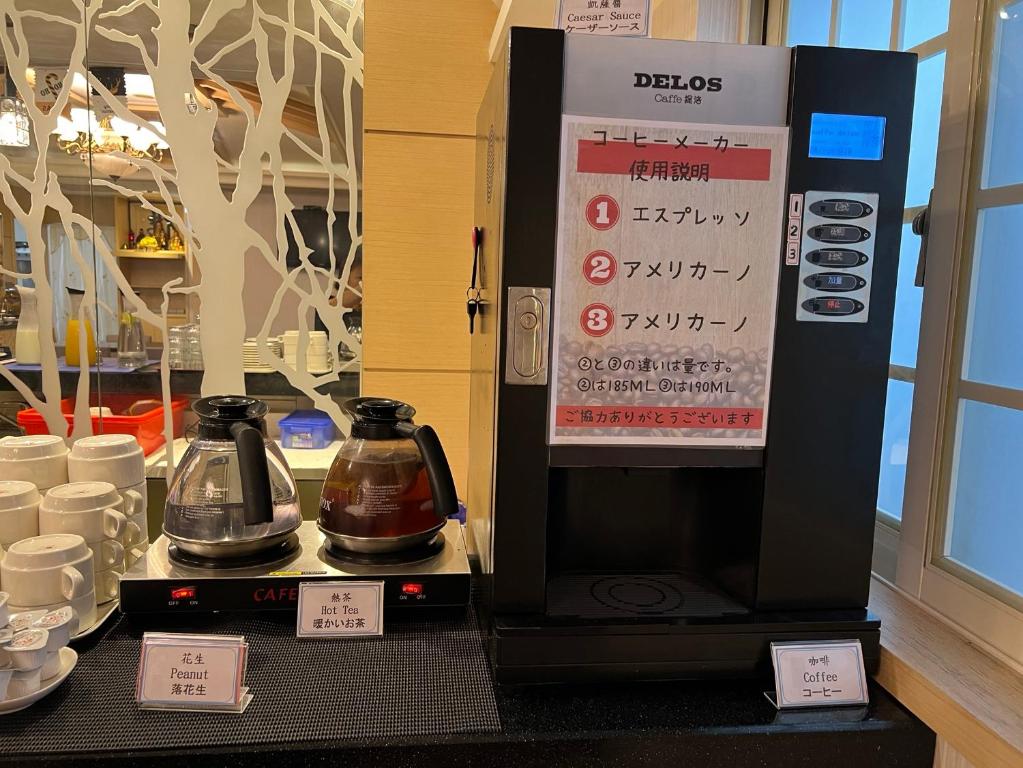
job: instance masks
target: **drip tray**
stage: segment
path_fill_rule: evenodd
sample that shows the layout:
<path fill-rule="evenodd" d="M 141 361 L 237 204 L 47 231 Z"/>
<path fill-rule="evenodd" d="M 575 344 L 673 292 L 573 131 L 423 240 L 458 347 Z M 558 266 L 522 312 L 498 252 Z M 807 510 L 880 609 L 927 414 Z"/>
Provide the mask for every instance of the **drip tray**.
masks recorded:
<path fill-rule="evenodd" d="M 586 619 L 623 618 L 687 618 L 710 617 L 749 613 L 743 605 L 700 579 L 677 573 L 631 574 L 616 573 L 612 574 L 571 574 L 552 578 L 547 587 L 547 615 Z"/>

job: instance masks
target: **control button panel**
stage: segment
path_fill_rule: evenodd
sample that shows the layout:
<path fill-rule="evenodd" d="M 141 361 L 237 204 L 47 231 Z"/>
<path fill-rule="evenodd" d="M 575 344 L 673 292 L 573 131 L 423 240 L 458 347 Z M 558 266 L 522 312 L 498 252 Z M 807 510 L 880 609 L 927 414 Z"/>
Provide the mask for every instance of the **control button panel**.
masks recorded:
<path fill-rule="evenodd" d="M 857 243 L 871 238 L 871 232 L 862 227 L 854 225 L 847 225 L 823 224 L 808 228 L 807 233 L 812 239 L 821 243 Z"/>
<path fill-rule="evenodd" d="M 857 300 L 843 297 L 817 297 L 804 301 L 801 308 L 816 315 L 839 316 L 845 316 L 857 314 L 864 309 L 864 305 Z"/>
<path fill-rule="evenodd" d="M 815 201 L 810 207 L 810 211 L 820 217 L 830 219 L 857 219 L 873 213 L 873 208 L 862 201 L 840 198 Z"/>
<path fill-rule="evenodd" d="M 876 193 L 825 191 L 806 191 L 804 195 L 802 234 L 800 242 L 799 279 L 797 295 L 796 320 L 807 322 L 829 322 L 864 323 L 868 321 L 870 293 L 877 219 L 878 197 Z"/>
<path fill-rule="evenodd" d="M 867 257 L 863 252 L 851 249 L 842 248 L 815 249 L 806 254 L 806 259 L 813 265 L 830 268 L 846 268 L 857 267 L 867 263 Z"/>
<path fill-rule="evenodd" d="M 857 290 L 866 285 L 866 280 L 858 275 L 846 273 L 815 273 L 805 278 L 803 282 L 812 289 L 831 292 L 845 292 Z"/>

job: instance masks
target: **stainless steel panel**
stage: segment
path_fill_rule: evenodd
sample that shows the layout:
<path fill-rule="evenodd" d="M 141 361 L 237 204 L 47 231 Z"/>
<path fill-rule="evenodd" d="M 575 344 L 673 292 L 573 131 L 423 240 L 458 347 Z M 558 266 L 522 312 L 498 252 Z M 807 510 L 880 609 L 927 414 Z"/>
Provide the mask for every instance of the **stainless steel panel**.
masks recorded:
<path fill-rule="evenodd" d="M 547 384 L 550 325 L 550 288 L 508 287 L 508 304 L 509 312 L 506 333 L 506 360 L 505 383 L 511 384 L 543 386 Z"/>

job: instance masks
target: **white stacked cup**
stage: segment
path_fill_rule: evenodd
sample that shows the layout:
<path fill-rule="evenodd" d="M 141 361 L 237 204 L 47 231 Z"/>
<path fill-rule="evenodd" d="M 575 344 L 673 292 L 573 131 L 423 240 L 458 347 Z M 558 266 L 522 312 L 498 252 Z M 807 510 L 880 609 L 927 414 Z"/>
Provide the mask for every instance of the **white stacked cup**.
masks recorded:
<path fill-rule="evenodd" d="M 68 605 L 78 614 L 80 631 L 91 627 L 96 621 L 96 602 L 93 557 L 83 537 L 72 534 L 57 534 L 31 537 L 12 544 L 6 551 L 0 565 L 0 580 L 9 596 L 8 610 L 12 613 L 41 610 L 49 611 Z"/>
<path fill-rule="evenodd" d="M 77 534 L 85 540 L 90 550 L 95 580 L 95 599 L 98 606 L 118 597 L 120 576 L 125 570 L 125 548 L 135 546 L 141 539 L 142 532 L 135 523 L 129 521 L 142 507 L 142 498 L 136 491 L 126 490 L 123 498 L 112 484 L 104 482 L 77 482 L 58 486 L 48 491 L 39 506 L 39 526 L 41 534 Z"/>
<path fill-rule="evenodd" d="M 140 508 L 133 512 L 127 511 L 130 532 L 138 528 L 138 535 L 121 542 L 129 553 L 145 551 L 149 544 L 147 517 L 147 495 L 144 452 L 134 436 L 119 434 L 106 434 L 82 438 L 74 443 L 68 456 L 68 474 L 70 482 L 104 482 L 112 484 L 122 497 L 127 497 L 127 492 L 132 491 L 143 499 Z M 126 565 L 130 567 L 134 556 L 128 555 Z"/>
<path fill-rule="evenodd" d="M 311 331 L 307 333 L 307 342 L 305 348 L 306 360 L 305 358 L 306 369 L 311 372 L 322 372 L 329 368 L 329 361 L 327 345 L 328 339 L 327 333 L 323 331 Z M 290 367 L 297 367 L 298 353 L 298 347 L 301 337 L 299 331 L 287 331 L 281 337 L 283 359 Z"/>
<path fill-rule="evenodd" d="M 0 439 L 0 477 L 4 480 L 21 480 L 33 483 L 42 495 L 51 488 L 68 482 L 68 470 L 67 459 L 69 451 L 63 438 L 53 435 L 28 435 L 24 436 L 7 437 Z"/>
<path fill-rule="evenodd" d="M 38 535 L 38 508 L 41 497 L 35 485 L 31 482 L 19 480 L 0 480 L 0 550 L 5 549 L 15 542 Z"/>

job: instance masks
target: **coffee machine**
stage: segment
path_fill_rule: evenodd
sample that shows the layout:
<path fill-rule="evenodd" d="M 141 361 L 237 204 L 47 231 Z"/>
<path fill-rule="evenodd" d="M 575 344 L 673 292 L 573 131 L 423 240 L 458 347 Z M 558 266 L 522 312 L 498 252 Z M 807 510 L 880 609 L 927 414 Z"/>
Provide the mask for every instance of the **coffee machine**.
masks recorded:
<path fill-rule="evenodd" d="M 480 559 L 494 668 L 501 681 L 532 682 L 757 675 L 769 671 L 771 641 L 860 640 L 869 670 L 879 659 L 879 623 L 866 609 L 916 69 L 913 54 L 816 47 L 784 48 L 574 35 L 555 30 L 512 28 L 478 115 L 476 222 L 481 231 L 474 270 L 478 312 L 472 333 L 468 544 Z"/>

